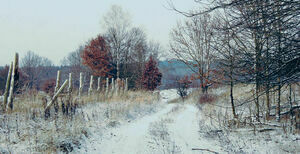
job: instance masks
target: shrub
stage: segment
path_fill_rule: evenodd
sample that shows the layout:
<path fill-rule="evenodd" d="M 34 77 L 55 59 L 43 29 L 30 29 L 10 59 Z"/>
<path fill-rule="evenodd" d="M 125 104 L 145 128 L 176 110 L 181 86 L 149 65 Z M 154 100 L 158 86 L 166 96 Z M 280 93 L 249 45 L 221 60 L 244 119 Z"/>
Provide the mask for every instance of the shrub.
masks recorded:
<path fill-rule="evenodd" d="M 48 94 L 53 94 L 54 92 L 55 86 L 56 84 L 56 80 L 54 79 L 50 79 L 46 81 L 45 81 L 42 87 L 42 90 Z"/>
<path fill-rule="evenodd" d="M 216 96 L 211 94 L 202 94 L 201 96 L 200 94 L 199 102 L 200 104 L 207 103 L 211 103 L 215 101 L 216 100 Z"/>
<path fill-rule="evenodd" d="M 177 93 L 183 100 L 188 94 L 188 92 L 187 91 L 190 86 L 192 82 L 190 80 L 188 76 L 186 76 L 181 79 L 175 82 L 177 82 Z"/>

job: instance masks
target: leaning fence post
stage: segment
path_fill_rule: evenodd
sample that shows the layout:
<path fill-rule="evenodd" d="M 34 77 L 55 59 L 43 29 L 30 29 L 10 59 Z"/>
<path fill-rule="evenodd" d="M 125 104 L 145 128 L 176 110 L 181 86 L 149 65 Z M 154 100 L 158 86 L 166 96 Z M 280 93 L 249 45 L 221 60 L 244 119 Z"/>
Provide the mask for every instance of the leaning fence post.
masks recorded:
<path fill-rule="evenodd" d="M 7 100 L 9 92 L 11 78 L 13 65 L 13 62 L 11 62 L 11 65 L 10 65 L 7 77 L 7 79 L 5 88 L 4 97 L 3 110 L 4 112 L 7 104 Z"/>
<path fill-rule="evenodd" d="M 65 81 L 63 84 L 58 90 L 52 98 L 50 102 L 48 103 L 47 104 L 46 109 L 45 107 L 45 111 L 49 110 L 50 107 L 53 103 L 53 101 L 54 103 L 59 95 L 68 84 L 68 79 L 66 80 Z"/>
<path fill-rule="evenodd" d="M 93 89 L 93 75 L 91 75 L 90 82 L 90 86 L 88 92 L 89 97 L 92 93 Z"/>
<path fill-rule="evenodd" d="M 15 96 L 13 96 L 15 84 L 15 77 L 18 72 L 17 73 L 18 69 L 18 64 L 19 56 L 17 52 L 15 55 L 15 57 L 13 66 L 12 73 L 10 87 L 9 93 L 7 107 L 6 105 L 6 109 L 7 111 L 10 106 L 11 110 L 13 109 L 13 97 Z"/>
<path fill-rule="evenodd" d="M 81 97 L 83 88 L 83 74 L 84 73 L 80 72 L 80 76 L 79 83 L 80 81 L 79 86 L 79 94 L 78 92 L 79 99 Z"/>

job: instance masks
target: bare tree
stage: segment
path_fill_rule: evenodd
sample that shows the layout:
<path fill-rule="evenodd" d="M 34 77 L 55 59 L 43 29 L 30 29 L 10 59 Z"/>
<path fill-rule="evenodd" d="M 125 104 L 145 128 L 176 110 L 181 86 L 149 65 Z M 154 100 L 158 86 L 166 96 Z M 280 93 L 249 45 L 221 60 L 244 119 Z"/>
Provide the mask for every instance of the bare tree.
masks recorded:
<path fill-rule="evenodd" d="M 53 66 L 52 62 L 48 58 L 42 57 L 38 55 L 31 51 L 28 51 L 22 59 L 21 62 L 21 69 L 24 74 L 27 78 L 28 79 L 27 84 L 29 88 L 38 87 L 38 85 L 41 80 L 41 76 L 43 72 L 44 72 L 46 67 Z"/>
<path fill-rule="evenodd" d="M 214 13 L 219 11 L 225 14 L 229 19 L 229 25 L 228 29 L 234 30 L 236 36 L 242 37 L 235 43 L 239 48 L 238 52 L 242 55 L 239 60 L 243 65 L 243 72 L 246 72 L 243 77 L 243 82 L 256 84 L 254 100 L 256 108 L 256 117 L 259 121 L 260 113 L 260 104 L 259 99 L 262 94 L 266 92 L 267 102 L 267 117 L 270 113 L 270 105 L 269 90 L 272 88 L 276 88 L 277 94 L 277 119 L 280 120 L 281 88 L 284 84 L 288 84 L 299 80 L 299 61 L 300 57 L 299 50 L 299 24 L 300 2 L 292 0 L 276 0 L 272 1 L 268 0 L 208 0 L 202 9 L 196 12 L 187 12 L 179 10 L 171 3 L 170 4 L 171 8 L 180 13 L 188 17 L 192 17 L 201 16 Z M 201 0 L 196 2 L 203 4 Z"/>
<path fill-rule="evenodd" d="M 79 87 L 80 83 L 79 79 L 80 77 L 80 73 L 84 73 L 85 74 L 84 76 L 85 78 L 90 76 L 92 73 L 91 69 L 90 69 L 84 65 L 83 66 L 83 61 L 81 57 L 82 52 L 83 54 L 84 46 L 80 45 L 75 51 L 71 52 L 65 57 L 61 60 L 61 64 L 66 67 L 67 67 L 68 73 L 72 73 L 73 79 L 74 77 L 73 83 L 75 87 Z M 85 84 L 88 84 L 86 80 Z"/>
<path fill-rule="evenodd" d="M 153 56 L 153 58 L 157 61 L 164 56 L 167 56 L 163 54 L 165 53 L 163 52 L 164 50 L 162 46 L 159 42 L 153 41 L 149 41 L 147 47 L 148 52 L 147 50 L 147 52 L 148 54 Z"/>
<path fill-rule="evenodd" d="M 214 52 L 211 47 L 212 43 L 214 22 L 212 17 L 208 15 L 200 15 L 202 16 L 197 16 L 190 18 L 183 23 L 178 23 L 176 28 L 172 30 L 171 35 L 171 43 L 170 41 L 171 52 L 175 54 L 176 57 L 187 65 L 196 75 L 199 80 L 200 78 L 201 87 L 203 92 L 207 92 L 207 88 L 211 85 L 210 81 L 211 69 L 211 64 L 214 58 Z"/>
<path fill-rule="evenodd" d="M 129 38 L 129 34 L 131 27 L 131 22 L 129 17 L 129 13 L 123 10 L 121 6 L 113 5 L 110 10 L 104 17 L 103 19 L 104 21 L 103 26 L 105 30 L 105 35 L 109 44 L 111 53 L 112 53 L 113 61 L 116 65 L 117 74 L 116 74 L 118 79 L 120 76 L 120 66 L 122 61 L 125 56 L 123 56 L 125 55 L 129 48 L 128 44 L 130 39 Z"/>

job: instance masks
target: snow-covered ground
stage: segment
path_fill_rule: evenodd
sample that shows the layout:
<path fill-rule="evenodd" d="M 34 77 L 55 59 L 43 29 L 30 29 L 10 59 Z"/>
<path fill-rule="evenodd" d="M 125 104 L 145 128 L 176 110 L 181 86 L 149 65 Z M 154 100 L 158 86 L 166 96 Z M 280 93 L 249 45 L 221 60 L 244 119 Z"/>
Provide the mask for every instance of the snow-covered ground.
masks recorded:
<path fill-rule="evenodd" d="M 95 132 L 95 134 L 85 140 L 81 147 L 74 152 L 78 153 L 102 153 L 107 154 L 114 153 L 118 154 L 123 153 L 132 153 L 130 154 L 142 153 L 200 153 L 196 150 L 191 149 L 196 148 L 213 149 L 220 152 L 221 148 L 216 141 L 208 140 L 200 137 L 199 130 L 199 121 L 198 117 L 200 116 L 199 110 L 194 104 L 171 103 L 173 104 L 167 104 L 159 111 L 155 113 L 136 120 L 112 129 L 108 129 L 104 132 L 99 133 Z M 176 90 L 161 91 L 162 101 L 166 102 L 176 98 L 177 97 Z"/>
<path fill-rule="evenodd" d="M 75 117 L 71 118 L 62 116 L 57 119 L 51 119 L 47 121 L 40 119 L 36 119 L 31 113 L 24 117 L 20 115 L 0 117 L 0 136 L 0 152 L 9 153 L 29 153 L 40 151 L 51 153 L 56 152 L 89 153 L 114 154 L 139 154 L 182 153 L 186 154 L 203 153 L 300 153 L 300 136 L 296 134 L 284 133 L 288 128 L 281 127 L 261 126 L 243 126 L 239 128 L 231 128 L 230 121 L 230 110 L 218 107 L 214 105 L 227 106 L 226 101 L 223 97 L 228 91 L 228 89 L 219 88 L 211 92 L 216 96 L 222 98 L 216 100 L 215 105 L 207 104 L 197 104 L 199 94 L 195 93 L 183 102 L 179 99 L 175 89 L 159 91 L 160 99 L 156 99 L 157 92 L 148 99 L 144 99 L 147 94 L 141 98 L 141 93 L 134 94 L 130 95 L 131 98 L 123 101 L 106 103 L 92 103 L 82 106 L 77 112 Z"/>
<path fill-rule="evenodd" d="M 182 153 L 186 154 L 203 153 L 296 153 L 300 152 L 299 146 L 299 135 L 285 135 L 280 127 L 275 131 L 271 129 L 264 132 L 265 127 L 258 127 L 255 134 L 253 128 L 229 129 L 219 125 L 208 116 L 205 110 L 209 110 L 205 104 L 202 109 L 196 106 L 195 102 L 189 101 L 182 102 L 178 98 L 178 102 L 169 104 L 167 102 L 177 98 L 176 90 L 167 90 L 161 92 L 161 101 L 165 104 L 156 112 L 127 123 L 122 124 L 117 127 L 107 129 L 101 133 L 96 131 L 90 137 L 85 139 L 79 149 L 75 149 L 74 153 L 79 153 L 128 154 L 126 153 L 135 154 L 170 153 Z M 217 89 L 216 94 L 221 95 L 227 91 Z"/>

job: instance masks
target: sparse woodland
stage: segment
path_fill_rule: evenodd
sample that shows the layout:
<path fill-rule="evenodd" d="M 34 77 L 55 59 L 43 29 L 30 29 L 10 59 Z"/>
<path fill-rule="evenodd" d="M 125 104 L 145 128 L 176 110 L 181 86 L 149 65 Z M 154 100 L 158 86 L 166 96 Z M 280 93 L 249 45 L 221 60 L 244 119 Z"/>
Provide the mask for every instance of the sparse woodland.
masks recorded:
<path fill-rule="evenodd" d="M 245 0 L 247 1 L 233 0 L 227 1 L 210 1 L 198 10 L 189 11 L 179 10 L 170 1 L 169 5 L 173 10 L 182 14 L 187 17 L 186 21 L 180 23 L 171 31 L 171 51 L 182 61 L 188 65 L 190 69 L 194 71 L 194 76 L 199 79 L 203 93 L 207 92 L 207 88 L 213 85 L 228 85 L 230 88 L 230 101 L 233 117 L 238 118 L 238 114 L 237 107 L 247 104 L 252 104 L 256 107 L 253 113 L 256 122 L 260 122 L 264 119 L 270 120 L 276 118 L 279 122 L 282 116 L 289 119 L 295 130 L 299 130 L 299 120 L 295 120 L 299 115 L 299 99 L 296 95 L 299 84 L 299 68 L 300 64 L 299 39 L 299 7 L 300 3 L 297 1 L 265 1 Z M 254 85 L 253 95 L 246 100 L 240 101 L 240 97 L 234 97 L 234 86 L 242 84 L 249 85 Z M 199 1 L 199 5 L 203 3 Z"/>
<path fill-rule="evenodd" d="M 185 17 L 170 30 L 169 47 L 165 48 L 158 42 L 148 40 L 145 30 L 132 24 L 129 13 L 119 6 L 113 5 L 103 17 L 103 32 L 91 38 L 61 60 L 61 66 L 56 66 L 46 57 L 42 57 L 30 50 L 21 58 L 17 52 L 11 63 L 0 68 L 0 153 L 82 153 L 91 152 L 166 153 L 188 153 L 197 152 L 220 153 L 299 153 L 300 129 L 300 26 L 300 2 L 293 0 L 220 0 L 194 1 L 200 8 L 192 10 L 181 10 L 171 1 L 166 1 L 170 10 Z M 188 73 L 176 73 L 176 66 Z M 162 58 L 167 58 L 167 64 L 163 66 Z M 176 63 L 172 67 L 168 63 Z M 130 152 L 126 147 L 132 148 Z M 134 141 L 139 142 L 135 146 Z"/>

